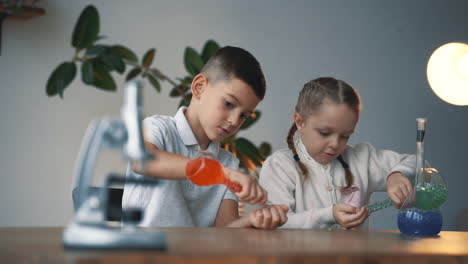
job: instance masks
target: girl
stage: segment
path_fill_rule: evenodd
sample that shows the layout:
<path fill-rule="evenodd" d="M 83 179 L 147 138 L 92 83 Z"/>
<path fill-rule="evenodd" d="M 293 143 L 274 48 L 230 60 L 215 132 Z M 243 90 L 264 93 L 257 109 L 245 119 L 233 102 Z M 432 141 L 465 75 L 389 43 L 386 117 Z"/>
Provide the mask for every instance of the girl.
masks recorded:
<path fill-rule="evenodd" d="M 354 145 L 347 145 L 348 140 L 353 133 L 357 124 L 361 107 L 359 96 L 353 88 L 343 81 L 328 77 L 313 80 L 305 84 L 300 94 L 295 108 L 294 121 L 287 137 L 288 149 L 280 150 L 271 155 L 264 163 L 260 175 L 260 183 L 268 193 L 269 200 L 276 204 L 285 204 L 289 206 L 288 221 L 283 227 L 290 228 L 367 228 L 367 219 L 370 213 L 366 207 L 373 192 L 387 190 L 390 199 L 394 202 L 396 207 L 400 207 L 407 196 L 411 193 L 412 185 L 406 176 L 414 175 L 415 165 L 415 156 L 399 154 L 388 150 L 377 150 L 367 142 Z"/>

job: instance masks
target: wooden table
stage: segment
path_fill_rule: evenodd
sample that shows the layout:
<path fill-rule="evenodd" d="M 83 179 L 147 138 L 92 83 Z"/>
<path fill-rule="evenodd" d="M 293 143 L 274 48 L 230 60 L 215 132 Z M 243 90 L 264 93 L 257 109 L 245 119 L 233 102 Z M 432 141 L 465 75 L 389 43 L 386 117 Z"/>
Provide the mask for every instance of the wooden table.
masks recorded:
<path fill-rule="evenodd" d="M 168 250 L 163 252 L 143 250 L 124 251 L 110 250 L 64 250 L 62 243 L 62 228 L 0 228 L 0 263 L 140 263 L 219 263 L 223 264 L 236 263 L 248 264 L 253 263 L 393 263 L 401 264 L 406 263 L 468 263 L 468 232 L 443 232 L 436 238 L 416 238 L 406 237 L 395 231 L 319 230 L 270 230 L 214 228 L 161 228 L 168 238 Z"/>

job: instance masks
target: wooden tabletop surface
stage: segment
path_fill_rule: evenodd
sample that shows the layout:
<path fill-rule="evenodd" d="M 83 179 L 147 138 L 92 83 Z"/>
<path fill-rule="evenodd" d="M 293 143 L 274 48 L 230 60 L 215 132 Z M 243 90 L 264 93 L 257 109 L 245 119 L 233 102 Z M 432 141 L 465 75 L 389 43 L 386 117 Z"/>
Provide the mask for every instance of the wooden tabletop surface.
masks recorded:
<path fill-rule="evenodd" d="M 63 248 L 62 239 L 63 228 L 0 228 L 0 263 L 220 263 L 224 264 L 233 263 L 383 263 L 468 263 L 468 232 L 456 232 L 444 231 L 437 237 L 420 238 L 405 236 L 396 231 L 324 230 L 306 230 L 290 229 L 268 230 L 216 228 L 160 228 L 166 234 L 168 246 L 166 251 L 132 250 L 69 250 Z"/>

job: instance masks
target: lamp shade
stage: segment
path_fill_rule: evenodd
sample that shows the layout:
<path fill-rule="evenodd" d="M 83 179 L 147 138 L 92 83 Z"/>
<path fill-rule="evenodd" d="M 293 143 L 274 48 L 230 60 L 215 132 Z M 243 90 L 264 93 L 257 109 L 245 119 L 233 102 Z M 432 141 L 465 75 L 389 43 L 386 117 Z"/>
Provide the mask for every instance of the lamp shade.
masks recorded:
<path fill-rule="evenodd" d="M 428 61 L 427 70 L 427 75 L 428 81 L 435 94 L 448 103 L 456 105 L 468 105 L 468 45 L 463 43 L 448 43 L 435 50 Z"/>

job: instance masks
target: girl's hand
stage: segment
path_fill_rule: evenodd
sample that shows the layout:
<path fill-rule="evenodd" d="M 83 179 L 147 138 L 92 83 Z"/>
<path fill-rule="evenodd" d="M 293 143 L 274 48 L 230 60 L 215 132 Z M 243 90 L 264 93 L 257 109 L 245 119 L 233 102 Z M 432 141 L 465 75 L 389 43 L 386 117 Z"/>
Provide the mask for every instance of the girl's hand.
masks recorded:
<path fill-rule="evenodd" d="M 237 183 L 242 187 L 240 188 L 230 188 L 239 199 L 243 202 L 251 204 L 260 204 L 262 205 L 266 203 L 267 199 L 267 192 L 260 186 L 256 177 L 246 174 L 240 172 L 223 166 L 224 175 L 232 182 Z"/>
<path fill-rule="evenodd" d="M 334 205 L 333 210 L 333 215 L 337 223 L 346 228 L 351 228 L 356 227 L 362 224 L 367 218 L 371 214 L 368 208 L 364 206 L 359 208 L 349 205 L 343 203 L 339 203 Z"/>
<path fill-rule="evenodd" d="M 403 175 L 402 173 L 398 172 L 394 172 L 387 177 L 387 192 L 389 197 L 394 203 L 396 208 L 400 208 L 405 200 L 407 199 L 412 192 L 412 185 L 408 178 Z"/>
<path fill-rule="evenodd" d="M 249 220 L 251 225 L 256 228 L 265 229 L 273 229 L 278 227 L 284 224 L 287 220 L 287 216 L 286 214 L 289 209 L 287 205 L 269 205 L 264 207 L 256 209 L 249 214 Z"/>

